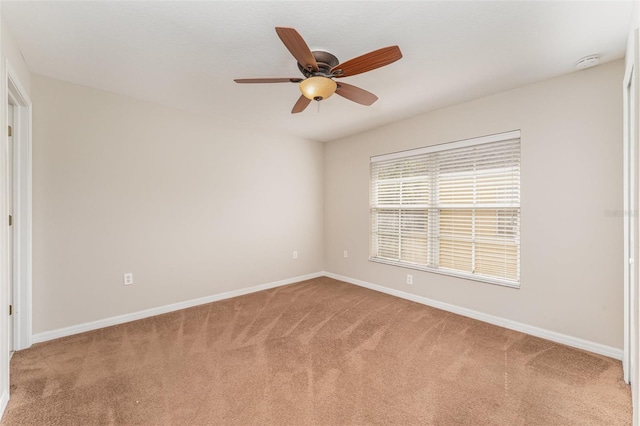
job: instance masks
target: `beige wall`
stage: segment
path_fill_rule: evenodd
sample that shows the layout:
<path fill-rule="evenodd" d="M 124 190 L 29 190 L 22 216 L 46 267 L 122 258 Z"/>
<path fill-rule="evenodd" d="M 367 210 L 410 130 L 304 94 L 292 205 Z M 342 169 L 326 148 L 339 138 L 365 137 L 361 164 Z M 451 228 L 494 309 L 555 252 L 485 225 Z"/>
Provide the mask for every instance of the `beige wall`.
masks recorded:
<path fill-rule="evenodd" d="M 268 133 L 38 76 L 32 76 L 34 111 L 34 334 L 132 312 L 324 270 L 615 347 L 622 348 L 622 218 L 606 216 L 605 212 L 622 209 L 621 92 L 623 61 L 619 61 L 438 111 L 323 145 L 317 143 Z M 518 290 L 368 262 L 369 156 L 515 129 L 522 129 L 522 287 Z M 122 273 L 134 272 L 135 285 L 122 286 Z M 414 286 L 404 285 L 407 272 L 414 274 Z M 299 250 L 299 260 L 291 260 L 291 250 Z M 341 257 L 346 248 L 350 258 Z"/>
<path fill-rule="evenodd" d="M 323 266 L 323 148 L 320 143 L 273 134 L 35 75 L 32 79 L 33 123 L 33 332 L 38 333 L 146 309 L 321 271 Z M 134 273 L 134 285 L 124 287 L 122 279 L 125 272 Z M 292 250 L 299 250 L 299 259 L 292 260 Z"/>
<path fill-rule="evenodd" d="M 396 289 L 534 326 L 618 348 L 623 345 L 623 238 L 623 218 L 606 216 L 605 211 L 622 210 L 622 108 L 621 85 L 624 63 L 618 61 L 433 112 L 330 143 L 325 145 L 325 271 Z M 506 131 L 522 130 L 522 232 L 521 289 L 516 289 L 375 263 L 368 261 L 369 223 L 369 156 Z M 413 274 L 413 286 L 405 285 L 407 272 Z M 344 249 L 349 250 L 349 258 L 343 258 Z"/>

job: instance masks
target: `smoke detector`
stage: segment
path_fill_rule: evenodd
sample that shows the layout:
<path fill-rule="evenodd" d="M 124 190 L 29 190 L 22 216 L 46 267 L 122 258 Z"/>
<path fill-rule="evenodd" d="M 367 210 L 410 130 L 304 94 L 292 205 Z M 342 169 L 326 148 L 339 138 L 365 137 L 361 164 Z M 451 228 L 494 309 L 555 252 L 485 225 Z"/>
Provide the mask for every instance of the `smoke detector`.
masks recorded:
<path fill-rule="evenodd" d="M 597 55 L 590 55 L 579 59 L 576 63 L 576 68 L 579 69 L 584 69 L 592 67 L 599 64 L 599 56 Z"/>

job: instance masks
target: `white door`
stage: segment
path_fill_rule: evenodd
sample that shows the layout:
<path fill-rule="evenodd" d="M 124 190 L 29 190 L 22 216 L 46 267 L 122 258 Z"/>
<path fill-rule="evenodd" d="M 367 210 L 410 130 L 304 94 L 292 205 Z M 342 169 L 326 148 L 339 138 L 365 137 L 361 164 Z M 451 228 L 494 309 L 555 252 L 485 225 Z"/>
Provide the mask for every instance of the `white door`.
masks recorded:
<path fill-rule="evenodd" d="M 637 273 L 637 268 L 640 252 L 639 245 L 640 241 L 639 232 L 639 217 L 640 209 L 638 203 L 639 185 L 640 179 L 638 171 L 640 152 L 638 133 L 639 128 L 638 105 L 639 101 L 638 96 L 637 77 L 638 69 L 635 64 L 631 71 L 628 87 L 628 127 L 626 131 L 630 132 L 628 136 L 633 152 L 633 158 L 634 172 L 632 176 L 633 182 L 633 198 L 632 211 L 628 215 L 634 227 L 632 235 L 633 240 L 631 256 L 634 274 L 629 283 L 630 291 L 629 308 L 630 312 L 629 321 L 629 358 L 629 375 L 632 389 L 634 412 L 634 424 L 638 424 L 638 419 L 640 383 L 639 346 L 639 326 L 640 298 Z M 637 57 L 635 63 L 637 64 Z"/>

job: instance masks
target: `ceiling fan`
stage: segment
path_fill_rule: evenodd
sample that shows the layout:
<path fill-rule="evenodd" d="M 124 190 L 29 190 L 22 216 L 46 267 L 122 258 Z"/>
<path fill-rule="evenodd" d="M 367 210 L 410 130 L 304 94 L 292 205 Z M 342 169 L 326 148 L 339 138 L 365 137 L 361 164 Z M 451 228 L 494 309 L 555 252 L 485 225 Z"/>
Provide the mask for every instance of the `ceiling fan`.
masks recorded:
<path fill-rule="evenodd" d="M 341 63 L 333 54 L 325 51 L 311 51 L 301 35 L 294 28 L 280 27 L 275 27 L 276 32 L 285 46 L 297 61 L 298 67 L 305 78 L 257 78 L 235 79 L 235 83 L 298 83 L 302 94 L 295 104 L 291 112 L 293 114 L 302 112 L 309 104 L 311 100 L 320 101 L 329 97 L 334 93 L 352 101 L 367 106 L 371 105 L 378 99 L 376 95 L 358 87 L 346 83 L 334 81 L 334 78 L 348 77 L 376 69 L 390 64 L 402 58 L 402 54 L 398 46 L 390 46 L 373 51 Z"/>

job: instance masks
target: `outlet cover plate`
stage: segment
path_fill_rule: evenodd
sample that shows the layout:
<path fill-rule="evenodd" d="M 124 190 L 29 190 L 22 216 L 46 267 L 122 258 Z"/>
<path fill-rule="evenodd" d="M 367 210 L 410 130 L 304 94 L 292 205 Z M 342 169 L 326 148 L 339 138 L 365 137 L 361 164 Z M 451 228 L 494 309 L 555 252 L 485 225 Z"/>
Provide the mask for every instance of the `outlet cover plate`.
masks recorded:
<path fill-rule="evenodd" d="M 124 285 L 129 285 L 133 284 L 133 273 L 125 273 L 123 277 L 123 279 Z"/>

